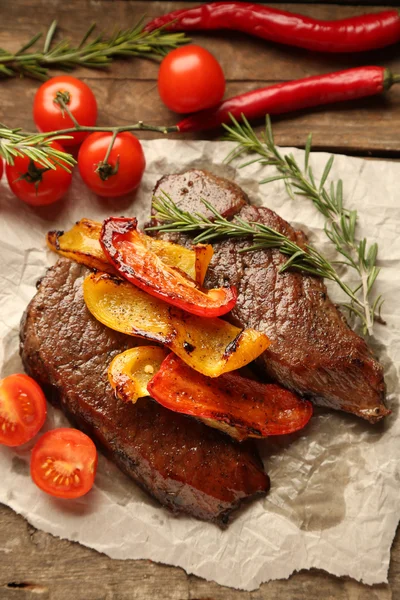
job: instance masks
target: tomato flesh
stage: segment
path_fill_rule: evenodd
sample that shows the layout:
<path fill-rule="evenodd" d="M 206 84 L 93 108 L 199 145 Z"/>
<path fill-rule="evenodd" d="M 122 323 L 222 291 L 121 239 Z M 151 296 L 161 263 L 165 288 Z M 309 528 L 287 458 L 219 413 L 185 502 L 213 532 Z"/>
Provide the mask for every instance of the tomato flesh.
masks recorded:
<path fill-rule="evenodd" d="M 35 95 L 33 107 L 33 117 L 36 125 L 40 132 L 45 132 L 71 128 L 75 126 L 71 118 L 61 109 L 60 105 L 54 101 L 58 92 L 68 95 L 68 101 L 66 105 L 79 124 L 83 126 L 95 126 L 97 118 L 97 104 L 96 99 L 91 89 L 85 83 L 74 77 L 67 75 L 62 75 L 50 79 L 40 86 Z M 78 132 L 67 135 L 72 135 L 72 139 L 63 140 L 63 146 L 71 146 L 79 144 L 87 137 L 88 132 Z"/>
<path fill-rule="evenodd" d="M 12 447 L 21 445 L 29 441 L 37 434 L 44 424 L 46 417 L 47 409 L 45 396 L 39 385 L 31 378 L 24 374 L 14 374 L 0 380 L 0 444 Z"/>
<path fill-rule="evenodd" d="M 184 113 L 193 112 L 213 107 L 221 101 L 225 91 L 225 78 L 221 66 L 213 55 L 205 49 L 196 45 L 187 45 L 172 51 L 164 58 L 160 66 L 158 78 L 158 88 L 161 99 L 168 108 L 178 113 Z"/>
<path fill-rule="evenodd" d="M 91 439 L 85 434 L 75 429 L 69 428 L 59 428 L 45 433 L 38 441 L 33 449 L 31 459 L 31 476 L 35 484 L 43 491 L 50 495 L 62 498 L 77 498 L 83 496 L 92 488 L 96 472 L 98 459 L 96 447 Z"/>

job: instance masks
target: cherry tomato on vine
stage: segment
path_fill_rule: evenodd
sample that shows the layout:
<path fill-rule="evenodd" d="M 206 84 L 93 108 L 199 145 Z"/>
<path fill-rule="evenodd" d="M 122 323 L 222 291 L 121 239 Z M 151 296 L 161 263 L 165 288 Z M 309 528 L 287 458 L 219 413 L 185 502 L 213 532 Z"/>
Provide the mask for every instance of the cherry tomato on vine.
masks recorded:
<path fill-rule="evenodd" d="M 96 124 L 97 116 L 97 104 L 96 99 L 91 89 L 83 82 L 69 75 L 62 75 L 50 79 L 40 86 L 35 95 L 33 107 L 33 118 L 38 129 L 42 132 L 46 132 L 70 128 L 75 126 L 71 119 L 57 102 L 57 98 L 61 97 L 70 111 L 80 125 L 93 126 Z M 88 132 L 72 133 L 73 138 L 68 140 L 63 140 L 63 145 L 68 146 L 73 146 L 81 143 L 87 136 Z"/>
<path fill-rule="evenodd" d="M 72 173 L 65 170 L 58 164 L 55 169 L 46 168 L 39 164 L 30 160 L 27 156 L 14 158 L 14 165 L 6 164 L 6 174 L 10 188 L 15 195 L 21 200 L 30 205 L 35 206 L 49 205 L 62 198 L 67 191 L 72 181 Z M 56 142 L 52 142 L 50 146 L 59 151 L 63 151 L 62 146 Z M 54 160 L 50 161 L 54 164 Z"/>
<path fill-rule="evenodd" d="M 0 380 L 0 444 L 8 446 L 16 446 L 21 445 L 27 442 L 35 436 L 43 426 L 46 418 L 47 409 L 45 396 L 39 385 L 31 378 L 24 374 L 14 374 Z"/>
<path fill-rule="evenodd" d="M 112 133 L 93 133 L 85 140 L 80 148 L 78 156 L 78 166 L 82 179 L 89 188 L 98 195 L 108 197 L 117 197 L 128 193 L 136 189 L 140 184 L 146 164 L 142 147 L 138 139 L 129 132 L 124 132 L 117 135 L 106 164 L 104 160 L 112 138 Z"/>
<path fill-rule="evenodd" d="M 158 76 L 158 88 L 161 99 L 168 108 L 178 113 L 185 113 L 199 111 L 217 105 L 222 99 L 225 89 L 225 78 L 221 66 L 212 54 L 200 46 L 194 45 L 187 45 L 172 51 L 165 57 L 161 63 Z"/>
<path fill-rule="evenodd" d="M 35 484 L 43 491 L 53 496 L 64 498 L 76 498 L 84 495 L 92 488 L 96 472 L 98 459 L 96 447 L 91 439 L 85 434 L 73 428 L 60 428 L 46 432 L 33 447 L 31 458 L 31 476 Z"/>

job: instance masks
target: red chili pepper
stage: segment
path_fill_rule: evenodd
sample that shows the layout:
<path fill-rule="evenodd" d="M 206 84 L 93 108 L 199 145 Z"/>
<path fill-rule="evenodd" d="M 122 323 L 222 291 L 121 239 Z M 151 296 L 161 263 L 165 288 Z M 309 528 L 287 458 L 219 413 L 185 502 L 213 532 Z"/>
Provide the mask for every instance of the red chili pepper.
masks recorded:
<path fill-rule="evenodd" d="M 239 120 L 242 114 L 249 120 L 262 117 L 266 114 L 281 114 L 310 107 L 361 98 L 378 94 L 387 90 L 395 83 L 400 82 L 400 76 L 392 74 L 389 70 L 382 67 L 366 66 L 337 72 L 319 76 L 314 76 L 261 88 L 223 101 L 216 107 L 188 116 L 178 123 L 177 127 L 180 132 L 191 132 L 215 128 L 224 123 L 231 123 L 230 114 Z"/>
<path fill-rule="evenodd" d="M 208 290 L 203 289 L 190 277 L 178 268 L 169 266 L 165 263 L 151 250 L 146 242 L 149 238 L 144 234 L 137 231 L 137 220 L 133 218 L 110 218 L 104 221 L 100 238 L 100 242 L 104 252 L 120 275 L 136 286 L 150 294 L 195 315 L 212 318 L 220 316 L 230 311 L 236 303 L 237 294 L 235 286 Z"/>
<path fill-rule="evenodd" d="M 178 10 L 152 20 L 144 29 L 150 31 L 161 26 L 170 31 L 209 30 L 225 29 L 244 32 L 271 41 L 322 52 L 359 52 L 387 46 L 400 41 L 400 12 L 395 9 L 332 21 L 324 21 L 256 4 L 237 2 L 216 2 L 205 4 L 192 8 Z"/>
<path fill-rule="evenodd" d="M 275 384 L 265 384 L 243 377 L 236 372 L 223 374 L 217 378 L 206 377 L 191 368 L 175 355 L 171 353 L 163 361 L 160 369 L 147 385 L 150 395 L 158 402 L 170 410 L 192 416 L 202 420 L 208 425 L 221 429 L 236 439 L 243 440 L 249 437 L 261 438 L 273 435 L 279 435 L 291 433 L 304 427 L 312 416 L 313 410 L 310 402 L 302 400 L 291 392 Z"/>

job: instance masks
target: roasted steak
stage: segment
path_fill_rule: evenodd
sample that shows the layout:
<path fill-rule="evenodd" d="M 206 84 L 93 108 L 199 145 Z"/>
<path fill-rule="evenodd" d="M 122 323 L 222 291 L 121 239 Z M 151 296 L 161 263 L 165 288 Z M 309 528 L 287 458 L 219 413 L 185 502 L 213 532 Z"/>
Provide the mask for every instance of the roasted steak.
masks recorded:
<path fill-rule="evenodd" d="M 326 287 L 320 278 L 292 271 L 279 274 L 279 269 L 286 259 L 278 250 L 274 249 L 239 254 L 240 249 L 248 245 L 248 241 L 225 240 L 214 244 L 214 256 L 209 269 L 205 285 L 211 288 L 233 283 L 238 289 L 238 302 L 228 318 L 239 327 L 252 327 L 266 333 L 273 342 L 258 361 L 265 373 L 284 386 L 313 400 L 316 404 L 353 413 L 372 422 L 378 421 L 389 412 L 384 403 L 384 383 L 382 366 L 375 360 L 364 340 L 352 331 L 327 295 Z M 153 195 L 158 196 L 164 190 L 178 205 L 191 212 L 201 212 L 212 218 L 199 199 L 205 198 L 227 217 L 237 214 L 244 220 L 261 222 L 285 234 L 301 246 L 306 240 L 304 233 L 295 230 L 275 213 L 267 208 L 259 208 L 246 204 L 246 197 L 240 188 L 205 171 L 193 170 L 180 174 L 164 176 L 156 185 Z M 190 239 L 182 235 L 163 234 L 164 238 L 189 245 Z"/>
<path fill-rule="evenodd" d="M 110 330 L 94 319 L 87 310 L 82 296 L 82 283 L 88 269 L 66 259 L 60 259 L 41 281 L 37 294 L 28 307 L 21 325 L 21 355 L 26 371 L 40 383 L 53 402 L 59 405 L 77 426 L 88 433 L 128 475 L 164 505 L 175 511 L 181 511 L 206 520 L 225 522 L 228 516 L 244 499 L 263 494 L 268 490 L 269 480 L 252 444 L 239 445 L 223 434 L 193 420 L 166 410 L 150 399 L 140 399 L 136 405 L 126 404 L 115 398 L 107 378 L 108 366 L 115 355 L 135 345 L 135 339 Z"/>

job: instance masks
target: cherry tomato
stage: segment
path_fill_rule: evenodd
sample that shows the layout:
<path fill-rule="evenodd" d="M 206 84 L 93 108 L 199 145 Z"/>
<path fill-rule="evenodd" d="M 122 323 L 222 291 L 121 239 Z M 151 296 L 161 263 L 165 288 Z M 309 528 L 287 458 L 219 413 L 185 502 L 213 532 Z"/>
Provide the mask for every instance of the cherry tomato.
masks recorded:
<path fill-rule="evenodd" d="M 74 123 L 57 102 L 55 102 L 58 92 L 62 95 L 66 105 L 80 125 L 93 126 L 96 124 L 97 116 L 97 104 L 96 99 L 91 89 L 83 82 L 69 75 L 62 75 L 50 79 L 40 86 L 35 95 L 33 107 L 33 118 L 38 129 L 42 132 L 46 132 L 74 127 Z M 67 146 L 71 146 L 79 144 L 88 136 L 88 132 L 72 133 L 73 139 L 67 140 L 63 140 L 63 145 Z"/>
<path fill-rule="evenodd" d="M 16 446 L 24 444 L 34 437 L 42 427 L 45 421 L 47 412 L 46 401 L 44 394 L 39 385 L 31 378 L 24 374 L 14 374 L 0 380 L 0 444 L 8 446 Z"/>
<path fill-rule="evenodd" d="M 89 437 L 76 429 L 68 428 L 60 428 L 46 432 L 33 447 L 31 458 L 31 476 L 35 484 L 42 490 L 50 495 L 65 498 L 76 498 L 84 495 L 92 488 L 96 472 L 98 459 L 96 447 Z"/>
<path fill-rule="evenodd" d="M 112 133 L 92 133 L 83 143 L 78 153 L 78 165 L 81 176 L 86 185 L 99 196 L 116 197 L 129 193 L 139 186 L 146 164 L 142 147 L 138 139 L 129 132 L 125 132 L 118 134 L 113 145 L 107 164 L 103 164 L 112 136 Z"/>
<path fill-rule="evenodd" d="M 2 178 L 3 172 L 3 161 L 0 157 L 0 179 Z"/>
<path fill-rule="evenodd" d="M 53 203 L 62 198 L 67 191 L 72 181 L 72 173 L 65 170 L 57 164 L 56 169 L 45 168 L 37 163 L 24 156 L 25 157 L 16 157 L 13 165 L 6 164 L 6 174 L 10 188 L 17 197 L 28 204 L 34 206 L 48 205 Z M 51 146 L 56 150 L 63 151 L 62 146 L 56 142 L 52 142 Z"/>
<path fill-rule="evenodd" d="M 225 78 L 221 66 L 212 54 L 200 46 L 194 45 L 187 45 L 172 51 L 164 58 L 160 66 L 158 78 L 158 88 L 161 99 L 168 108 L 178 113 L 194 112 L 217 105 L 222 99 L 225 89 Z"/>

